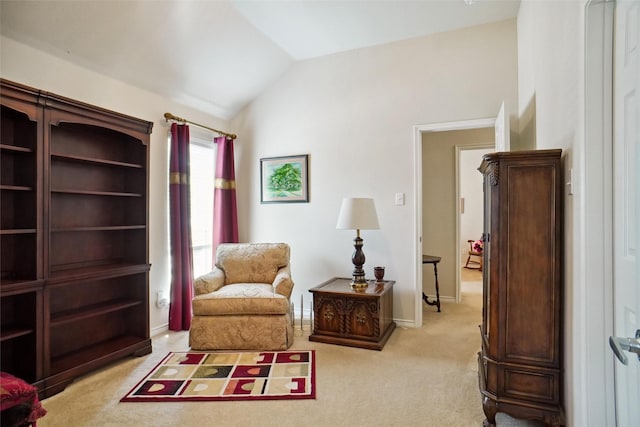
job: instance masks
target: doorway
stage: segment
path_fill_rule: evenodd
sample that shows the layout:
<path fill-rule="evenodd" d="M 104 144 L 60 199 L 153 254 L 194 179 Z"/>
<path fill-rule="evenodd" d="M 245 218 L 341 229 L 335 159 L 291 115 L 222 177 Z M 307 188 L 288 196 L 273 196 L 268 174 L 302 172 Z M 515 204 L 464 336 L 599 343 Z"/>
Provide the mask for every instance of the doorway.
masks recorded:
<path fill-rule="evenodd" d="M 456 186 L 455 146 L 460 144 L 449 141 L 449 149 L 444 143 L 426 147 L 423 142 L 424 137 L 450 137 L 452 132 L 477 130 L 487 132 L 492 136 L 488 140 L 493 140 L 494 134 L 495 118 L 425 125 L 414 127 L 415 191 L 416 208 L 414 241 L 415 255 L 414 259 L 416 284 L 415 315 L 417 326 L 422 324 L 423 291 L 430 296 L 434 294 L 431 278 L 433 274 L 428 265 L 422 266 L 422 254 L 432 254 L 428 251 L 438 252 L 431 255 L 441 256 L 442 261 L 438 267 L 441 299 L 459 300 L 459 287 L 460 247 L 457 235 L 458 209 Z M 450 230 L 450 235 L 445 238 L 430 238 L 424 234 L 425 212 L 429 213 L 433 219 L 431 223 L 427 223 L 427 229 L 434 224 L 447 222 L 446 228 Z M 423 195 L 424 187 L 435 191 L 435 202 L 425 203 Z M 467 145 L 475 146 L 486 144 L 487 138 L 483 140 L 468 141 Z M 423 165 L 423 159 L 437 159 L 433 165 Z M 442 177 L 446 174 L 450 181 L 447 185 L 442 183 Z M 436 150 L 443 149 L 445 153 L 430 152 L 431 147 Z M 452 212 L 446 213 L 439 209 L 443 206 Z M 443 167 L 446 172 L 438 173 L 438 169 Z M 443 247 L 437 246 L 438 242 L 444 243 Z M 423 275 L 428 279 L 423 283 Z M 439 231 L 446 227 L 437 227 Z M 445 156 L 451 160 L 444 160 Z M 441 199 L 447 197 L 448 201 Z"/>
<path fill-rule="evenodd" d="M 458 269 L 459 275 L 457 294 L 461 298 L 465 292 L 478 293 L 481 289 L 482 274 L 478 255 L 470 256 L 469 251 L 471 247 L 468 241 L 471 240 L 475 241 L 481 239 L 483 233 L 484 201 L 483 178 L 478 169 L 484 155 L 496 150 L 491 142 L 480 146 L 456 146 L 457 199 L 459 207 L 458 211 L 457 234 L 460 253 Z"/>

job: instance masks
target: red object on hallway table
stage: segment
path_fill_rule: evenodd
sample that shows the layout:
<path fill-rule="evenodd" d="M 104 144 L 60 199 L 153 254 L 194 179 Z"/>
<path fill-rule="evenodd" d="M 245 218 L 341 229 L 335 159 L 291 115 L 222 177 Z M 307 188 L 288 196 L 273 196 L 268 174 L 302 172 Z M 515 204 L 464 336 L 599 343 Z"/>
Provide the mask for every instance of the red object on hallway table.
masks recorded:
<path fill-rule="evenodd" d="M 42 407 L 38 397 L 36 388 L 22 380 L 6 372 L 0 372 L 0 408 L 3 425 L 13 417 L 13 421 L 8 426 L 22 426 L 27 425 L 36 426 L 36 420 L 42 417 L 46 414 L 46 410 Z"/>

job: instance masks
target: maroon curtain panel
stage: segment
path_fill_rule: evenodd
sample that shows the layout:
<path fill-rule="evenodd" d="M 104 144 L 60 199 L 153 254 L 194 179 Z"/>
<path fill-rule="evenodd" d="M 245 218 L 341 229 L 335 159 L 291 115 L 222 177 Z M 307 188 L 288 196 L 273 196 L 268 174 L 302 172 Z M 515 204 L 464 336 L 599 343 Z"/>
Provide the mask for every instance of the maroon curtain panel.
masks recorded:
<path fill-rule="evenodd" d="M 170 242 L 172 275 L 171 284 L 171 302 L 169 310 L 169 329 L 175 331 L 186 330 L 190 328 L 192 313 L 191 305 L 193 294 L 193 285 L 192 252 L 190 220 L 189 169 L 189 126 L 172 123 L 171 130 L 170 177 Z"/>
<path fill-rule="evenodd" d="M 234 147 L 232 138 L 222 137 L 218 137 L 214 140 L 217 146 L 214 200 L 213 233 L 213 242 L 212 253 L 214 265 L 218 245 L 222 243 L 238 243 L 238 230 L 235 175 L 234 164 Z"/>

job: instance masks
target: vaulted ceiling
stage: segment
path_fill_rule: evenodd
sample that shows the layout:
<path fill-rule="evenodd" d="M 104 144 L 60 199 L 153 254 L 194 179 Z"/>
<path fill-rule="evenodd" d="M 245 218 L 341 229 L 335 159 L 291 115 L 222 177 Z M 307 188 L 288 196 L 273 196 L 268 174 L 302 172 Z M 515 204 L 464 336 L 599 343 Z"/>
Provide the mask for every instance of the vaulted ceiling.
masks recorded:
<path fill-rule="evenodd" d="M 2 0 L 0 4 L 0 32 L 5 36 L 96 71 L 225 119 L 231 118 L 276 80 L 295 62 L 344 51 L 377 45 L 440 32 L 513 18 L 517 15 L 520 0 L 398 0 L 394 1 L 316 0 L 275 1 L 217 0 L 200 1 L 168 0 L 109 1 L 105 0 L 61 1 L 56 0 L 42 1 Z"/>

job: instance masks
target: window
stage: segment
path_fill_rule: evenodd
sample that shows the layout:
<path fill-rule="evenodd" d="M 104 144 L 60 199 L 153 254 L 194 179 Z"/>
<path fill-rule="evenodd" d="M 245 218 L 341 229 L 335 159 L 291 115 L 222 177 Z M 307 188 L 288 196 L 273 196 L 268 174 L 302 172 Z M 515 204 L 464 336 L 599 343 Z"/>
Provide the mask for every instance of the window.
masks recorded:
<path fill-rule="evenodd" d="M 190 196 L 192 246 L 193 254 L 193 270 L 194 278 L 212 271 L 213 215 L 215 170 L 215 144 L 209 141 L 198 139 L 192 136 L 190 142 Z"/>

